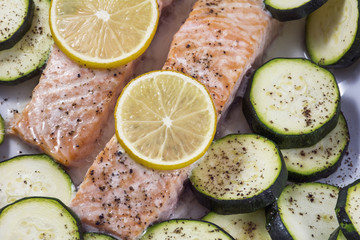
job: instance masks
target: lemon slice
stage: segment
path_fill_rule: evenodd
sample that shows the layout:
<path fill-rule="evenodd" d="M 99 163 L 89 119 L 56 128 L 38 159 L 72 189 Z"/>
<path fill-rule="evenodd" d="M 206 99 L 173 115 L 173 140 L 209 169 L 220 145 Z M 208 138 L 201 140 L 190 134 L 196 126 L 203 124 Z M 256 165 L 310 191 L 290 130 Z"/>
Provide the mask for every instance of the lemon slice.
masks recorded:
<path fill-rule="evenodd" d="M 115 111 L 115 120 L 116 134 L 119 142 L 133 159 L 148 167 L 164 170 L 170 170 L 184 167 L 191 164 L 202 156 L 206 152 L 214 137 L 216 129 L 216 111 L 212 99 L 205 86 L 196 80 L 179 72 L 169 71 L 153 71 L 140 76 L 132 80 L 124 89 L 118 100 Z"/>
<path fill-rule="evenodd" d="M 155 33 L 157 27 L 159 16 L 158 4 L 156 0 L 113 0 L 109 1 L 105 0 L 52 0 L 50 11 L 50 28 L 55 42 L 62 51 L 74 60 L 89 67 L 98 68 L 111 68 L 126 64 L 140 56 L 148 47 Z"/>

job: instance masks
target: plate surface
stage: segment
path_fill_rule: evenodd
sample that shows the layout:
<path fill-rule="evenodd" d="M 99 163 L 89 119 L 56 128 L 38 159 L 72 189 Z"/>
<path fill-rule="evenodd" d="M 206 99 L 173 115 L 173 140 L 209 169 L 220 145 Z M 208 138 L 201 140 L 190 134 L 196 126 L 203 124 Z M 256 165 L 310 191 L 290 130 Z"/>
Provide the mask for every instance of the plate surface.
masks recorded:
<path fill-rule="evenodd" d="M 341 102 L 341 108 L 348 122 L 351 139 L 347 153 L 340 168 L 334 174 L 327 178 L 319 181 L 341 186 L 352 182 L 356 179 L 360 178 L 359 164 L 360 140 L 360 60 L 348 68 L 344 69 L 331 70 L 335 75 L 340 88 L 342 97 Z M 158 32 L 148 50 L 142 58 L 143 59 L 137 70 L 137 75 L 152 70 L 161 69 L 166 58 L 168 49 L 173 35 L 181 25 L 190 10 L 194 0 L 189 1 L 176 1 L 175 6 L 170 7 L 163 17 L 159 26 Z M 299 20 L 285 23 L 282 32 L 269 48 L 266 53 L 263 62 L 275 57 L 306 57 L 303 41 L 303 37 L 305 20 Z M 7 125 L 15 112 L 20 112 L 31 99 L 31 93 L 38 81 L 38 77 L 16 86 L 0 86 L 0 113 L 4 118 Z M 231 108 L 223 124 L 218 127 L 218 137 L 231 133 L 244 132 L 250 132 L 241 111 L 241 99 L 237 98 Z M 38 153 L 38 151 L 24 143 L 15 137 L 6 135 L 5 140 L 0 147 L 0 161 L 7 159 L 20 154 Z M 189 215 L 190 209 L 180 208 L 176 216 L 184 216 Z M 192 201 L 191 197 L 181 202 L 181 205 L 186 206 L 188 201 Z M 73 179 L 82 179 L 75 171 L 73 175 Z M 85 171 L 80 171 L 81 175 Z M 196 203 L 192 208 L 196 208 Z"/>
<path fill-rule="evenodd" d="M 360 61 L 357 61 L 350 67 L 342 69 L 329 69 L 335 76 L 338 83 L 341 95 L 341 109 L 347 121 L 350 135 L 350 141 L 347 153 L 345 155 L 341 167 L 333 174 L 327 178 L 318 181 L 339 186 L 343 186 L 352 182 L 356 179 L 360 178 L 359 166 L 360 140 L 360 67 Z M 271 45 L 265 54 L 263 61 L 264 62 L 276 57 L 280 57 L 297 58 L 297 57 L 308 58 L 304 46 L 304 35 L 305 19 L 285 23 L 284 27 L 281 33 Z M 223 135 L 239 131 L 244 132 L 248 131 L 245 121 L 240 108 L 241 102 L 237 103 L 235 102 L 224 124 L 220 129 Z M 240 117 L 242 124 L 237 124 Z"/>

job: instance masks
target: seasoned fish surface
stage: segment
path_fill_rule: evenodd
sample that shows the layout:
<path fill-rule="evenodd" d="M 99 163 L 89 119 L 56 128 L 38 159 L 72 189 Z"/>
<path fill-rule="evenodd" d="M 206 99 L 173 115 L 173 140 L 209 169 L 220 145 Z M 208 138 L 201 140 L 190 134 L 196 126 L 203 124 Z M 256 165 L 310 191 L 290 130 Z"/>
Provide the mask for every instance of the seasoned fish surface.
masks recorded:
<path fill-rule="evenodd" d="M 180 71 L 197 79 L 203 83 L 208 89 L 214 101 L 218 114 L 219 119 L 226 110 L 233 100 L 240 85 L 241 81 L 248 70 L 252 67 L 255 60 L 262 55 L 264 49 L 269 43 L 277 32 L 279 22 L 272 19 L 264 9 L 263 0 L 200 0 L 196 2 L 190 15 L 179 31 L 174 37 L 166 63 L 163 69 L 170 69 Z"/>
<path fill-rule="evenodd" d="M 71 60 L 54 45 L 46 67 L 33 93 L 31 101 L 21 113 L 15 116 L 12 126 L 9 132 L 19 136 L 25 141 L 36 146 L 62 164 L 66 166 L 82 166 L 89 157 L 96 154 L 103 148 L 105 144 L 101 146 L 102 142 L 106 143 L 110 138 L 99 141 L 103 136 L 103 131 L 115 106 L 116 101 L 126 83 L 133 77 L 136 60 L 124 66 L 112 70 L 96 69 L 90 69 L 82 66 Z M 174 0 L 158 0 L 159 11 L 170 5 Z"/>
<path fill-rule="evenodd" d="M 263 1 L 247 0 L 224 0 L 220 1 L 212 0 L 200 0 L 195 4 L 189 17 L 174 38 L 164 69 L 178 70 L 186 73 L 202 81 L 208 88 L 214 100 L 219 114 L 229 105 L 246 71 L 250 68 L 257 57 L 262 54 L 264 47 L 271 41 L 273 34 L 277 29 L 277 25 L 263 9 Z M 74 210 L 85 223 L 102 231 L 109 232 L 123 239 L 136 239 L 150 224 L 170 217 L 183 187 L 184 182 L 188 175 L 188 168 L 172 171 L 159 171 L 148 169 L 135 162 L 124 152 L 114 136 L 98 157 L 87 173 L 72 204 Z"/>
<path fill-rule="evenodd" d="M 183 187 L 183 183 L 187 176 L 187 170 L 183 169 L 174 171 L 158 171 L 146 168 L 132 160 L 123 150 L 114 136 L 97 158 L 93 165 L 88 169 L 87 175 L 71 205 L 73 210 L 80 216 L 83 222 L 99 229 L 113 234 L 125 239 L 133 239 L 142 233 L 147 226 L 157 220 L 169 218 L 169 217 L 176 205 L 180 193 Z"/>
<path fill-rule="evenodd" d="M 18 135 L 27 142 L 36 145 L 59 162 L 66 166 L 75 166 L 81 164 L 83 159 L 95 149 L 102 130 L 114 108 L 117 99 L 122 89 L 132 75 L 134 70 L 134 63 L 132 62 L 125 66 L 115 69 L 110 70 L 90 69 L 79 65 L 71 60 L 54 45 L 46 68 L 33 92 L 32 98 L 30 102 L 25 108 L 20 115 L 15 116 L 15 123 L 12 127 L 11 132 Z"/>

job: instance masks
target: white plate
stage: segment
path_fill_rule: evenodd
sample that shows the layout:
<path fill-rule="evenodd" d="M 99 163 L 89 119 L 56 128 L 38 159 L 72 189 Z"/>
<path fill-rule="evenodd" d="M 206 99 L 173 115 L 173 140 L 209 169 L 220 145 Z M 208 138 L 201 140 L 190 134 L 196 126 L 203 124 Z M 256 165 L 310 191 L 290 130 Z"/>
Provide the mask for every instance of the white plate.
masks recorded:
<path fill-rule="evenodd" d="M 350 142 L 347 153 L 344 157 L 341 167 L 332 175 L 325 179 L 322 179 L 318 182 L 322 182 L 342 186 L 346 185 L 360 178 L 359 164 L 360 142 L 360 61 L 358 61 L 349 67 L 344 69 L 329 69 L 335 76 L 338 83 L 341 95 L 341 109 L 347 121 L 350 134 Z M 275 57 L 289 57 L 293 58 L 298 57 L 307 57 L 305 52 L 304 41 L 304 34 L 305 20 L 299 20 L 297 21 L 292 21 L 285 24 L 282 32 L 276 39 L 268 50 L 264 58 L 264 62 Z M 235 105 L 225 123 L 226 129 L 224 130 L 225 134 L 238 131 L 243 132 L 247 129 L 238 125 L 236 119 L 241 118 L 243 119 L 241 109 Z"/>
<path fill-rule="evenodd" d="M 339 85 L 342 97 L 341 102 L 341 108 L 348 122 L 351 140 L 347 153 L 340 168 L 331 176 L 320 181 L 341 186 L 350 183 L 356 179 L 360 178 L 359 164 L 360 140 L 360 131 L 359 127 L 360 119 L 360 60 L 349 68 L 337 70 L 331 70 L 335 75 Z M 167 17 L 163 18 L 159 27 L 158 32 L 150 48 L 143 57 L 145 64 L 140 65 L 137 71 L 140 75 L 140 73 L 161 68 L 165 60 L 172 36 L 177 30 L 189 11 L 194 0 L 188 1 L 176 1 L 176 9 L 172 8 L 168 11 Z M 264 61 L 276 57 L 306 57 L 303 45 L 304 20 L 299 20 L 286 23 L 282 32 L 267 51 Z M 0 113 L 4 118 L 7 123 L 12 118 L 14 111 L 21 111 L 30 99 L 32 90 L 37 85 L 37 78 L 31 80 L 16 86 L 0 86 Z M 219 129 L 219 136 L 231 133 L 244 132 L 249 131 L 242 114 L 239 102 L 235 102 L 224 123 Z M 7 159 L 20 154 L 37 153 L 38 151 L 12 136 L 6 135 L 4 143 L 0 147 L 0 161 Z M 181 211 L 176 216 L 183 216 L 188 215 L 190 209 L 184 212 L 184 208 L 180 207 Z M 188 201 L 192 201 L 192 198 L 182 201 L 182 205 L 186 206 Z"/>

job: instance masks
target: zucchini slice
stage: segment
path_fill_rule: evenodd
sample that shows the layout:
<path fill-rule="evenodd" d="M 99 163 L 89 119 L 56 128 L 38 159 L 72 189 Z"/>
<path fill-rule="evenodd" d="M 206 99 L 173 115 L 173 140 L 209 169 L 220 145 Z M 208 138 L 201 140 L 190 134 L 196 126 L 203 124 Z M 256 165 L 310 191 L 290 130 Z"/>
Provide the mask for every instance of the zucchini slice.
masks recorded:
<path fill-rule="evenodd" d="M 306 59 L 296 58 L 291 59 L 285 58 L 277 58 L 269 61 L 257 69 L 245 94 L 243 108 L 244 114 L 249 124 L 253 131 L 272 140 L 278 144 L 281 149 L 308 147 L 312 146 L 326 136 L 330 131 L 334 129 L 337 123 L 340 111 L 340 95 L 337 83 L 333 74 L 327 70 L 318 66 Z"/>
<path fill-rule="evenodd" d="M 184 240 L 189 240 L 191 239 L 196 240 L 200 239 L 213 240 L 220 240 L 218 239 L 227 240 L 233 240 L 233 238 L 227 233 L 218 226 L 212 223 L 200 220 L 182 219 L 173 219 L 156 224 L 148 228 L 145 233 L 139 240 L 169 239 Z"/>
<path fill-rule="evenodd" d="M 15 157 L 0 163 L 0 208 L 19 199 L 24 197 L 37 196 L 52 197 L 60 199 L 63 202 L 68 205 L 74 196 L 75 194 L 75 187 L 69 175 L 64 171 L 60 165 L 56 163 L 53 159 L 46 155 L 41 154 L 39 155 L 24 155 Z"/>
<path fill-rule="evenodd" d="M 281 194 L 278 200 L 268 207 L 266 209 L 266 226 L 270 235 L 274 239 L 289 239 L 308 240 L 312 239 L 321 240 L 328 240 L 331 234 L 339 225 L 336 218 L 335 207 L 339 191 L 337 187 L 331 185 L 320 183 L 304 183 L 298 184 L 288 185 Z"/>
<path fill-rule="evenodd" d="M 328 0 L 290 0 L 292 1 L 286 0 L 264 0 L 265 6 L 269 11 L 274 18 L 280 21 L 287 21 L 300 19 L 308 15 L 323 5 Z"/>
<path fill-rule="evenodd" d="M 6 0 L 0 2 L 0 50 L 8 49 L 14 46 L 25 34 L 29 29 L 32 23 L 34 14 L 34 4 L 33 0 Z"/>
<path fill-rule="evenodd" d="M 84 240 L 115 240 L 117 239 L 113 237 L 102 233 L 88 232 L 86 233 L 84 233 Z"/>
<path fill-rule="evenodd" d="M 345 67 L 349 66 L 357 60 L 360 56 L 360 32 L 359 28 L 360 22 L 360 1 L 356 0 L 330 0 L 316 11 L 308 16 L 306 23 L 306 32 L 305 34 L 307 51 L 312 61 L 322 66 L 333 67 Z"/>
<path fill-rule="evenodd" d="M 360 196 L 360 179 L 356 180 L 356 181 L 341 189 L 339 195 L 336 206 L 336 215 L 342 231 L 344 235 L 347 239 L 357 240 L 360 239 L 360 216 L 359 212 Z"/>
<path fill-rule="evenodd" d="M 253 134 L 233 134 L 217 140 L 211 145 L 204 157 L 195 163 L 190 174 L 191 187 L 195 195 L 204 206 L 219 214 L 227 214 L 246 213 L 253 212 L 270 204 L 275 201 L 285 186 L 287 179 L 287 172 L 285 164 L 279 149 L 274 142 L 261 136 Z"/>
<path fill-rule="evenodd" d="M 0 84 L 5 85 L 14 85 L 38 75 L 48 59 L 53 42 L 48 21 L 49 15 L 50 0 L 34 0 L 35 7 L 34 18 L 30 29 L 16 45 L 9 49 L 0 51 Z"/>
<path fill-rule="evenodd" d="M 329 240 L 347 240 L 343 234 L 340 227 L 338 228 L 330 235 Z"/>
<path fill-rule="evenodd" d="M 1 145 L 4 140 L 5 134 L 5 124 L 4 120 L 0 114 L 0 143 Z"/>
<path fill-rule="evenodd" d="M 296 182 L 305 182 L 314 181 L 328 176 L 334 172 L 341 164 L 342 158 L 346 151 L 350 138 L 346 121 L 343 115 L 341 113 L 336 127 L 320 141 L 311 147 L 305 148 L 285 149 L 281 150 L 288 170 L 289 180 Z"/>
<path fill-rule="evenodd" d="M 237 240 L 241 240 L 245 239 L 250 240 L 254 240 L 258 239 L 265 240 L 271 240 L 271 238 L 265 227 L 266 222 L 265 221 L 265 214 L 264 209 L 262 209 L 252 213 L 237 214 L 229 215 L 222 215 L 212 212 L 209 213 L 201 219 L 206 221 L 211 222 L 219 226 L 227 232 Z"/>
<path fill-rule="evenodd" d="M 81 224 L 76 215 L 60 201 L 54 198 L 34 197 L 29 198 L 23 198 L 7 206 L 0 210 L 0 232 L 1 240 L 28 239 L 76 240 L 82 239 Z"/>

